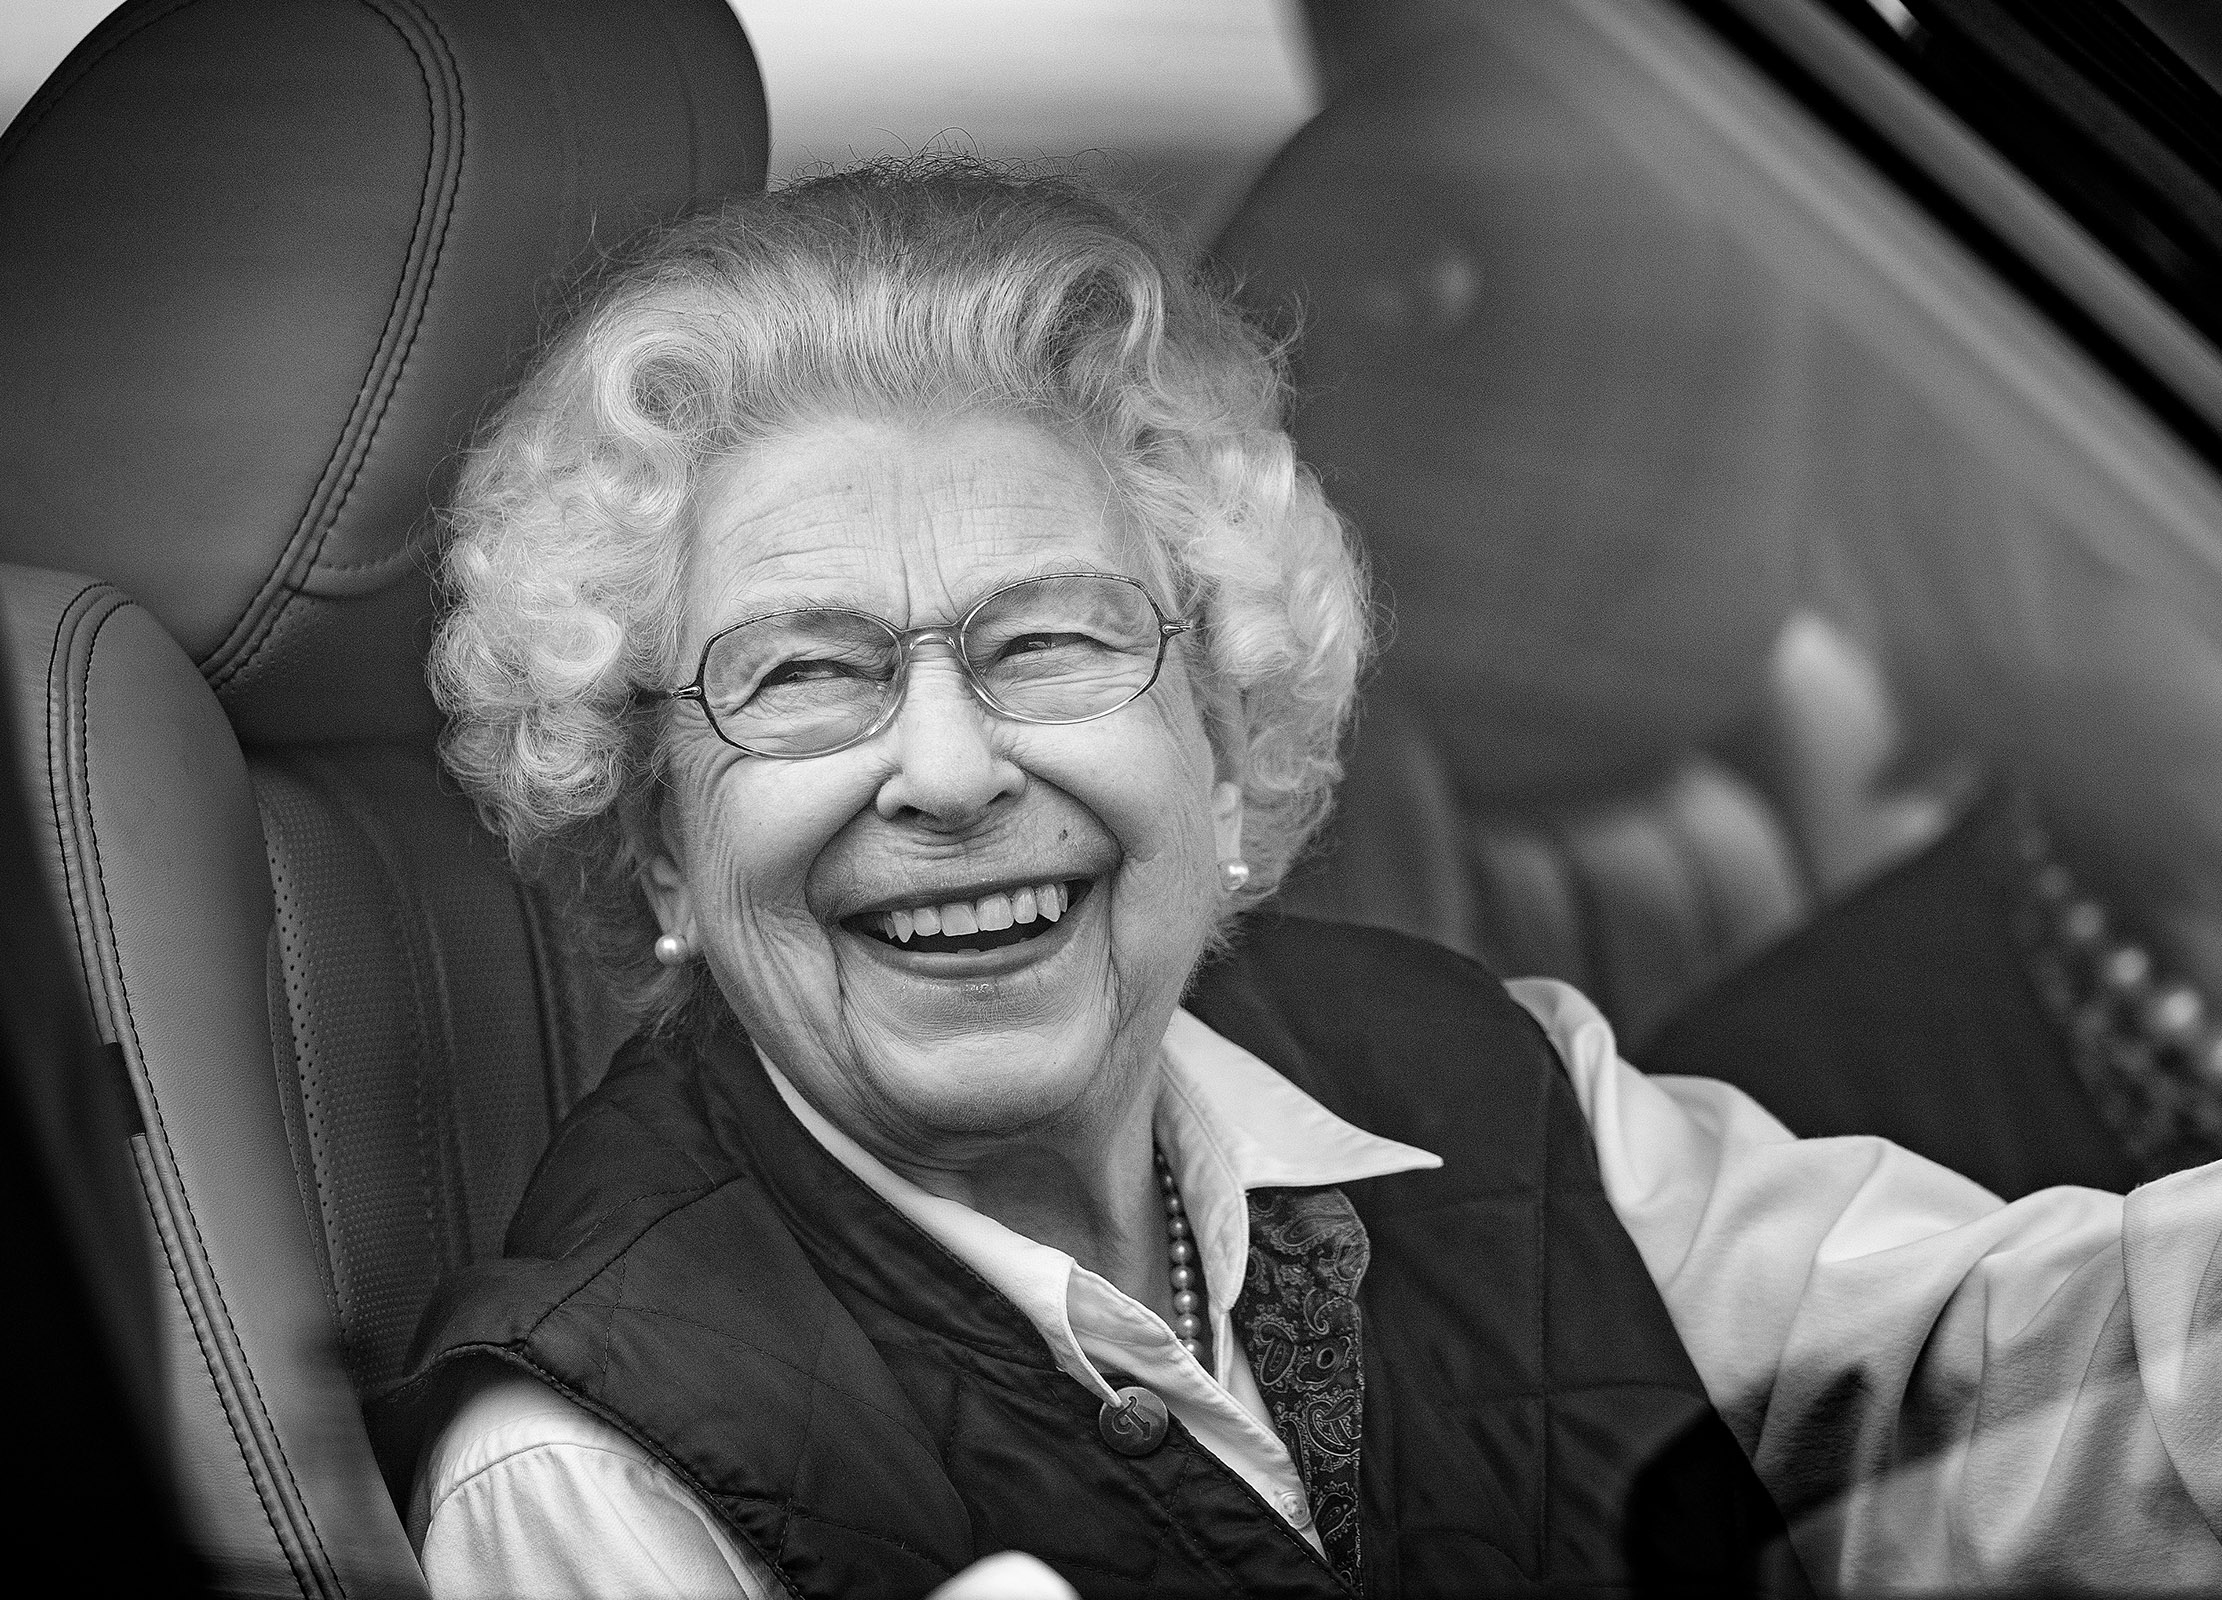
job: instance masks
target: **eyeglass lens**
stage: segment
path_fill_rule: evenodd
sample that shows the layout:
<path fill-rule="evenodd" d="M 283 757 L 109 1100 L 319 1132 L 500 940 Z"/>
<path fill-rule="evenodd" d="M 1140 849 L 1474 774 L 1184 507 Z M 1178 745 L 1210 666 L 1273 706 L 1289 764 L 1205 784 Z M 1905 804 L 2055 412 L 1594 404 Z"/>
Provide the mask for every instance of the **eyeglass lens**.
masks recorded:
<path fill-rule="evenodd" d="M 1148 688 L 1158 669 L 1163 644 L 1157 611 L 1140 586 L 1116 577 L 1079 575 L 1027 580 L 997 592 L 979 605 L 964 623 L 960 642 L 972 682 L 991 708 L 1020 720 L 1048 723 L 1085 721 L 1116 709 Z M 702 674 L 705 707 L 725 739 L 767 755 L 799 756 L 829 751 L 862 737 L 884 717 L 898 692 L 903 652 L 900 636 L 889 624 L 865 613 L 830 608 L 781 613 L 742 624 L 712 642 Z"/>

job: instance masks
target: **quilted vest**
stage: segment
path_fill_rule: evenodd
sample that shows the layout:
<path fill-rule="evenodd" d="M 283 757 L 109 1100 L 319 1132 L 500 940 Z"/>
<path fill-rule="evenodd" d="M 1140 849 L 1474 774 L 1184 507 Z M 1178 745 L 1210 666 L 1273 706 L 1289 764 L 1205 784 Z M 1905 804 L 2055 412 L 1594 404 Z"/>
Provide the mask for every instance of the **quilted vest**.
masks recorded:
<path fill-rule="evenodd" d="M 698 1051 L 637 1039 L 558 1133 L 523 1201 L 501 1258 L 448 1282 L 426 1312 L 409 1376 L 372 1408 L 383 1457 L 398 1489 L 452 1407 L 461 1375 L 489 1357 L 524 1368 L 638 1440 L 804 1596 L 918 1596 L 985 1554 L 1016 1547 L 1042 1557 L 1086 1595 L 1337 1596 L 1802 1591 L 1777 1512 L 1707 1398 L 1650 1278 L 1602 1192 L 1584 1118 L 1546 1037 L 1493 978 L 1458 956 L 1386 932 L 1274 918 L 1253 923 L 1234 952 L 1201 972 L 1187 1006 L 1356 1126 L 1439 1153 L 1445 1166 L 1326 1190 L 1253 1193 L 1254 1256 L 1234 1318 L 1269 1398 L 1305 1369 L 1330 1374 L 1326 1431 L 1275 1405 L 1316 1506 L 1340 1494 L 1339 1572 L 1177 1424 L 1154 1453 L 1127 1457 L 1103 1442 L 1095 1397 L 1059 1369 L 1025 1317 L 855 1178 L 797 1124 L 737 1033 Z M 1333 1305 L 1334 1260 L 1305 1261 L 1306 1218 L 1354 1211 L 1364 1233 L 1340 1257 L 1356 1310 Z M 1288 1316 L 1261 1302 L 1276 1278 L 1300 1284 Z"/>

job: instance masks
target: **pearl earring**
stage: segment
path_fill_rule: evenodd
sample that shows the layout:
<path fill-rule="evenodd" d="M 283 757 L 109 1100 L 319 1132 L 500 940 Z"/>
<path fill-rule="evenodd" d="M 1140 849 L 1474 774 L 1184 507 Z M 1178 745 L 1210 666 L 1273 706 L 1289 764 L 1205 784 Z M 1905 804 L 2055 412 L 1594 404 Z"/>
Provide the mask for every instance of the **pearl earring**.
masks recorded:
<path fill-rule="evenodd" d="M 657 961 L 667 967 L 677 967 L 684 963 L 691 953 L 691 942 L 682 935 L 667 933 L 657 938 L 652 950 Z"/>
<path fill-rule="evenodd" d="M 1230 895 L 1239 891 L 1246 885 L 1251 876 L 1251 869 L 1245 860 L 1235 858 L 1220 862 L 1219 868 L 1224 891 Z"/>

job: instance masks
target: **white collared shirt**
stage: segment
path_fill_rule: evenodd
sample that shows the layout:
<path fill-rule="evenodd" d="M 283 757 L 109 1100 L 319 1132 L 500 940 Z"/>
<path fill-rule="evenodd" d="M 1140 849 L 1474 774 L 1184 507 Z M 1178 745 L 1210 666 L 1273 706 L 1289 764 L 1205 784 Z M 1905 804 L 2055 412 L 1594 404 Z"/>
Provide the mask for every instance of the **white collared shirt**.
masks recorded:
<path fill-rule="evenodd" d="M 1565 984 L 1525 979 L 1508 987 L 1552 1037 L 1589 1121 L 1607 1196 L 1642 1256 L 1712 1398 L 1781 1504 L 1803 1508 L 1792 1537 L 1821 1590 L 2054 1586 L 2222 1588 L 2222 1263 L 2222 1162 L 2120 1196 L 2058 1188 L 2007 1205 L 1974 1184 L 1877 1138 L 1798 1141 L 1739 1090 L 1706 1079 L 1647 1078 L 1621 1062 L 1601 1014 Z M 1020 1307 L 1070 1376 L 1101 1396 L 1108 1365 L 1155 1389 L 1190 1431 L 1316 1545 L 1301 1485 L 1227 1321 L 1248 1253 L 1248 1188 L 1336 1184 L 1439 1163 L 1340 1120 L 1248 1053 L 1182 1012 L 1168 1030 L 1156 1136 L 1176 1170 L 1205 1268 L 1217 1372 L 1206 1374 L 1155 1314 L 1063 1255 L 905 1181 L 838 1132 L 774 1073 L 786 1102 L 838 1160 Z M 770 1599 L 782 1586 L 672 1475 L 630 1440 L 526 1376 L 491 1379 L 449 1421 L 420 1475 L 413 1525 L 434 1596 L 656 1594 Z M 1038 1566 L 1002 1595 L 1062 1593 Z"/>

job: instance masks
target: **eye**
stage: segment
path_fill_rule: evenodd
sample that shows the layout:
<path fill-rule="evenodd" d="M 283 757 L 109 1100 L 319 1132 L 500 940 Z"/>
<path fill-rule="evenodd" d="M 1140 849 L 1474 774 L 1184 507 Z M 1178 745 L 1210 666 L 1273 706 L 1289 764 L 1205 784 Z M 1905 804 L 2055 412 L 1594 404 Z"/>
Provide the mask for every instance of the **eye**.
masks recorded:
<path fill-rule="evenodd" d="M 1017 635 L 998 647 L 992 659 L 996 661 L 1007 661 L 1018 657 L 1043 653 L 1060 649 L 1097 647 L 1100 642 L 1082 633 L 1038 631 Z"/>
<path fill-rule="evenodd" d="M 779 663 L 764 673 L 756 685 L 756 692 L 785 687 L 864 677 L 865 673 L 857 662 L 827 657 L 793 659 Z"/>
<path fill-rule="evenodd" d="M 886 642 L 865 638 L 828 637 L 824 627 L 808 632 L 788 625 L 738 628 L 721 643 L 711 658 L 705 684 L 710 705 L 724 713 L 763 701 L 791 703 L 855 695 L 862 688 L 876 688 L 887 681 L 895 665 Z"/>

